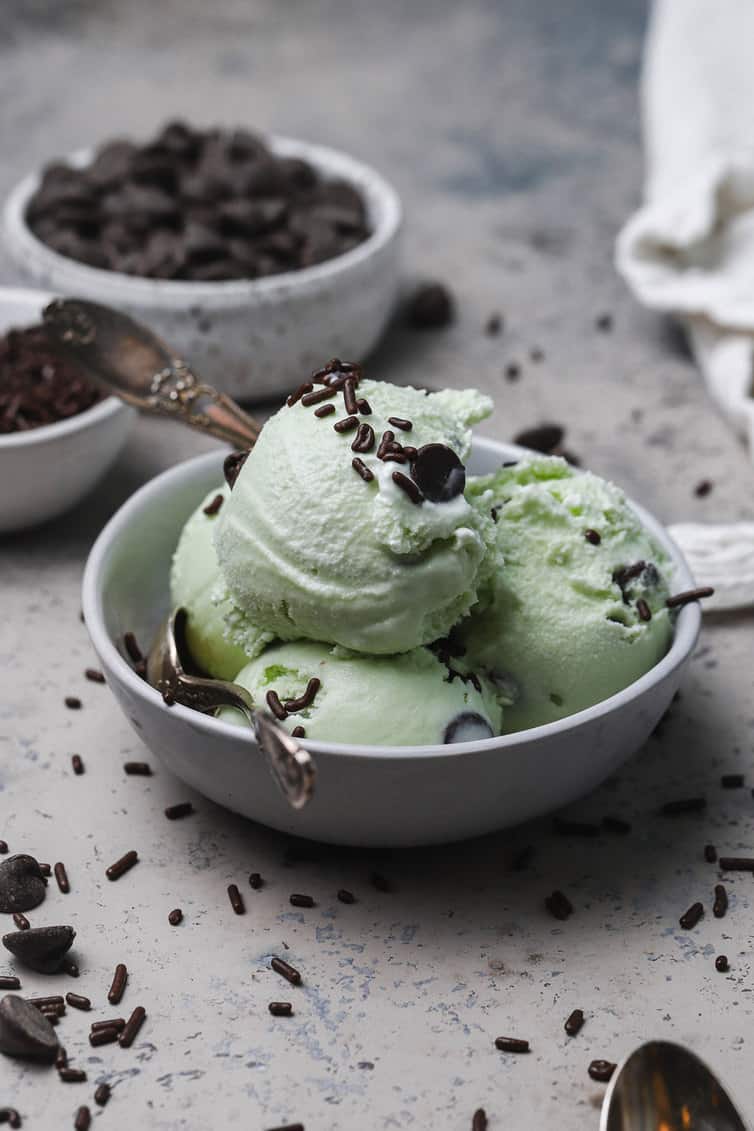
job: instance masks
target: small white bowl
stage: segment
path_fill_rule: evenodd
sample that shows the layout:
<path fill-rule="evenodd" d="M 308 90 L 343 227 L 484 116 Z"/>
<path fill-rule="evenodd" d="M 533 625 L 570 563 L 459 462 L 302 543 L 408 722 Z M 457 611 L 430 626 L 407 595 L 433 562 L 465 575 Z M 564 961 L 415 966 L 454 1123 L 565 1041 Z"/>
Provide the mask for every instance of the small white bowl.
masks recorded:
<path fill-rule="evenodd" d="M 498 738 L 446 746 L 380 747 L 306 741 L 318 767 L 314 799 L 300 812 L 290 810 L 271 779 L 251 732 L 179 706 L 166 707 L 160 695 L 134 673 L 117 646 L 130 629 L 146 647 L 167 610 L 169 565 L 180 530 L 199 500 L 222 480 L 222 454 L 210 453 L 179 465 L 145 484 L 109 521 L 91 551 L 83 581 L 83 606 L 86 623 L 111 689 L 142 740 L 175 774 L 219 804 L 276 829 L 321 841 L 355 845 L 413 845 L 454 841 L 512 825 L 568 803 L 595 787 L 643 744 L 671 701 L 698 636 L 702 616 L 698 604 L 681 609 L 670 651 L 654 668 L 621 692 L 564 720 Z M 468 468 L 474 474 L 489 473 L 522 449 L 476 438 Z M 662 526 L 640 507 L 634 507 L 645 525 L 676 563 L 675 583 L 682 589 L 694 585 L 686 564 Z"/>
<path fill-rule="evenodd" d="M 261 399 L 290 388 L 329 357 L 338 356 L 361 362 L 376 344 L 392 312 L 398 295 L 401 206 L 397 192 L 372 168 L 336 150 L 276 136 L 266 139 L 275 153 L 306 159 L 327 178 L 342 178 L 354 185 L 365 199 L 372 232 L 370 238 L 344 254 L 311 267 L 252 280 L 202 283 L 176 280 L 157 280 L 89 267 L 52 250 L 34 235 L 25 220 L 28 201 L 40 183 L 39 174 L 29 175 L 13 189 L 3 210 L 6 245 L 18 266 L 42 284 L 62 294 L 98 301 L 127 311 L 142 320 L 192 364 L 205 380 L 238 399 Z M 65 159 L 79 168 L 90 162 L 94 152 L 84 149 Z"/>
<path fill-rule="evenodd" d="M 120 453 L 137 414 L 115 397 L 108 397 L 83 412 L 58 422 L 21 432 L 0 435 L 0 533 L 23 529 L 59 515 L 80 500 L 105 473 Z M 12 329 L 40 323 L 43 309 L 56 296 L 33 290 L 0 288 L 0 335 Z"/>

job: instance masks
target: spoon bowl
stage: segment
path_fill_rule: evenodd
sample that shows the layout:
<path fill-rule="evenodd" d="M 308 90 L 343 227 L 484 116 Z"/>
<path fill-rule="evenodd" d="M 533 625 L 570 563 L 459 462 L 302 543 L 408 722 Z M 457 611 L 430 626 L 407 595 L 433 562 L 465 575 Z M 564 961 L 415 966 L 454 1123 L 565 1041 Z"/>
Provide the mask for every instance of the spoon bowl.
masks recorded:
<path fill-rule="evenodd" d="M 641 1046 L 629 1055 L 614 1074 L 605 1096 L 599 1131 L 746 1131 L 746 1125 L 717 1077 L 695 1054 L 679 1045 L 663 1041 L 652 1041 Z"/>

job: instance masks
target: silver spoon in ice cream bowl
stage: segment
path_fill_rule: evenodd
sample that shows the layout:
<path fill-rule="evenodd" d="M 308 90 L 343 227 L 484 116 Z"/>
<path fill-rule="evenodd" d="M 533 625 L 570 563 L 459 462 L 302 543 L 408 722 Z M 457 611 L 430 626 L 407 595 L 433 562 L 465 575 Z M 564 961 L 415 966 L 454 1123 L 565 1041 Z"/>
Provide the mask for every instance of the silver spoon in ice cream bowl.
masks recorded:
<path fill-rule="evenodd" d="M 171 348 L 149 329 L 126 314 L 107 306 L 80 299 L 56 299 L 43 310 L 43 319 L 50 342 L 65 358 L 77 364 L 93 382 L 141 411 L 171 418 L 241 449 L 251 449 L 260 434 L 261 424 L 238 406 L 233 399 L 201 381 L 183 361 L 176 358 Z"/>
<path fill-rule="evenodd" d="M 51 342 L 62 355 L 75 362 L 95 382 L 139 410 L 169 417 L 246 451 L 253 446 L 261 430 L 260 423 L 242 410 L 231 398 L 200 381 L 184 362 L 176 359 L 167 344 L 134 319 L 109 307 L 78 299 L 56 299 L 44 309 L 43 318 Z M 246 716 L 267 759 L 275 779 L 292 808 L 301 809 L 313 795 L 315 766 L 308 752 L 265 710 L 256 710 L 248 692 L 238 684 L 188 674 L 184 639 L 186 611 L 178 608 L 163 622 L 147 659 L 147 680 L 169 702 L 174 701 L 210 714 L 223 705 L 235 707 Z"/>
<path fill-rule="evenodd" d="M 293 809 L 302 809 L 313 795 L 316 770 L 311 757 L 266 709 L 256 709 L 248 691 L 237 683 L 191 675 L 186 670 L 185 628 L 187 616 L 186 609 L 178 608 L 167 617 L 158 631 L 147 658 L 146 670 L 147 682 L 162 694 L 166 704 L 178 703 L 205 713 L 213 713 L 217 708 L 225 706 L 237 709 L 244 715 L 251 726 L 259 746 L 265 754 L 274 779 Z"/>

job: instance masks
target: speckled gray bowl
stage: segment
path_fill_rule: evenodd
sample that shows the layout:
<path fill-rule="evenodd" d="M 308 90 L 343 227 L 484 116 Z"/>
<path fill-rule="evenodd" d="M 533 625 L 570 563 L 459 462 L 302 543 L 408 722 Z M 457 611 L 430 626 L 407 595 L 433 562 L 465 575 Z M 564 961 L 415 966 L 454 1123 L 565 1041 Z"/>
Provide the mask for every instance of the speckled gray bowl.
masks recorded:
<path fill-rule="evenodd" d="M 273 783 L 251 732 L 179 706 L 166 707 L 160 695 L 135 675 L 119 650 L 124 632 L 132 629 L 143 643 L 150 640 L 169 606 L 169 564 L 182 526 L 200 499 L 222 480 L 222 453 L 210 453 L 174 467 L 145 485 L 110 520 L 91 551 L 83 582 L 83 607 L 87 626 L 113 693 L 142 740 L 178 776 L 221 805 L 275 828 L 316 840 L 355 845 L 414 845 L 458 840 L 512 825 L 570 802 L 598 785 L 645 742 L 677 689 L 700 630 L 701 610 L 695 603 L 680 610 L 670 651 L 653 669 L 612 698 L 557 722 L 496 738 L 444 746 L 376 747 L 306 741 L 318 767 L 314 799 L 301 811 L 292 812 Z M 520 457 L 521 449 L 476 438 L 468 468 L 475 474 L 489 473 L 507 459 Z M 684 561 L 659 522 L 636 506 L 643 523 L 676 563 L 675 583 L 682 589 L 694 584 Z"/>
<path fill-rule="evenodd" d="M 311 267 L 258 279 L 208 283 L 149 279 L 93 268 L 56 253 L 34 235 L 24 220 L 29 199 L 40 183 L 37 173 L 25 178 L 12 191 L 4 208 L 4 231 L 7 247 L 21 270 L 55 293 L 98 301 L 128 311 L 159 334 L 209 382 L 238 399 L 261 399 L 288 389 L 331 356 L 364 361 L 384 329 L 398 297 L 401 205 L 395 190 L 372 168 L 338 151 L 287 138 L 270 137 L 268 143 L 277 153 L 306 159 L 326 177 L 346 179 L 361 191 L 366 203 L 373 235 L 347 253 Z M 92 159 L 92 152 L 84 149 L 66 158 L 73 165 L 84 166 Z"/>

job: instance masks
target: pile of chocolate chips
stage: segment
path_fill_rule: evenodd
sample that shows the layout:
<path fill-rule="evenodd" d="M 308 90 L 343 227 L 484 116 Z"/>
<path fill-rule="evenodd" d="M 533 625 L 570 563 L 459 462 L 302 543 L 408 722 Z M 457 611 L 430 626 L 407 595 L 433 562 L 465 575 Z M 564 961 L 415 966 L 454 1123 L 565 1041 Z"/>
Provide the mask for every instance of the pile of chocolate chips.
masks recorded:
<path fill-rule="evenodd" d="M 340 255 L 365 240 L 370 233 L 364 200 L 354 186 L 343 180 L 325 180 L 308 161 L 274 154 L 260 137 L 243 129 L 198 131 L 178 121 L 168 124 L 149 144 L 138 145 L 126 140 L 113 140 L 99 147 L 90 165 L 80 170 L 60 162 L 49 165 L 27 208 L 27 221 L 38 238 L 59 253 L 91 266 L 151 278 L 214 281 L 261 277 L 306 267 Z"/>
<path fill-rule="evenodd" d="M 0 434 L 28 430 L 68 418 L 87 409 L 100 399 L 100 393 L 73 365 L 58 358 L 52 353 L 43 325 L 12 330 L 0 337 Z"/>

